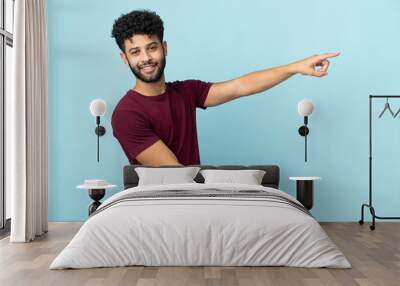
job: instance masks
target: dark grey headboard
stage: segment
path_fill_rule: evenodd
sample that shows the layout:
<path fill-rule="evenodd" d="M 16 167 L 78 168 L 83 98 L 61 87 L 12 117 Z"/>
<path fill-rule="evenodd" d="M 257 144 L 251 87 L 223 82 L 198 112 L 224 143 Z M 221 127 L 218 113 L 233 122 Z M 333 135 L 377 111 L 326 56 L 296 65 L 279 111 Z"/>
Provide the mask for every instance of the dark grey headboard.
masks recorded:
<path fill-rule="evenodd" d="M 248 166 L 240 165 L 221 165 L 217 166 L 211 165 L 188 165 L 191 166 L 197 166 L 202 168 L 200 169 L 212 169 L 231 170 L 254 169 L 262 170 L 267 171 L 263 178 L 262 183 L 263 186 L 279 189 L 279 167 L 275 165 L 252 165 Z M 125 165 L 123 171 L 124 189 L 135 187 L 138 185 L 138 176 L 134 169 L 137 167 L 148 167 L 150 166 L 136 165 Z M 200 173 L 193 179 L 198 183 L 204 183 L 204 179 Z M 164 167 L 175 167 L 180 168 L 180 166 L 161 166 Z"/>

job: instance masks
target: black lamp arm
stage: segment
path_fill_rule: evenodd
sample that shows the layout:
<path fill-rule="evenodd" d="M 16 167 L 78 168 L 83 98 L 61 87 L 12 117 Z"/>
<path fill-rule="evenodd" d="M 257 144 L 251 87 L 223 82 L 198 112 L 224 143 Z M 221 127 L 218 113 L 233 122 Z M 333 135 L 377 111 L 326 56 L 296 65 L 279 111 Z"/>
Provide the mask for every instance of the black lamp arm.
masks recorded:
<path fill-rule="evenodd" d="M 99 136 L 103 136 L 104 135 L 106 131 L 104 127 L 100 125 L 100 116 L 96 116 L 96 125 L 97 125 L 95 129 L 95 133 L 97 136 L 97 160 L 99 163 Z"/>
<path fill-rule="evenodd" d="M 309 128 L 307 127 L 308 123 L 308 116 L 304 116 L 304 125 L 300 127 L 298 131 L 301 136 L 305 137 L 305 162 L 307 162 L 307 136 L 309 133 Z"/>

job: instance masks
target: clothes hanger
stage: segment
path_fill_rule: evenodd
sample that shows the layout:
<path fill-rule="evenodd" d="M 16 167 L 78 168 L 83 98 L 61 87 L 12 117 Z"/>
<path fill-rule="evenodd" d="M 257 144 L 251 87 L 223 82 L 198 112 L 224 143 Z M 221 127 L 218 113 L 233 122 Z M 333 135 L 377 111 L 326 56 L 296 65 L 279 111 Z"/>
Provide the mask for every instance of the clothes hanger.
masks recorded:
<path fill-rule="evenodd" d="M 381 118 L 385 112 L 386 110 L 390 110 L 389 111 L 394 118 L 395 116 L 393 112 L 390 107 L 390 105 L 388 101 L 388 98 L 386 98 L 386 102 L 383 110 L 379 116 L 379 118 Z M 400 110 L 399 108 L 399 111 L 396 112 L 396 116 L 398 114 Z"/>
<path fill-rule="evenodd" d="M 395 119 L 400 112 L 400 107 L 396 113 L 395 113 L 394 117 Z"/>

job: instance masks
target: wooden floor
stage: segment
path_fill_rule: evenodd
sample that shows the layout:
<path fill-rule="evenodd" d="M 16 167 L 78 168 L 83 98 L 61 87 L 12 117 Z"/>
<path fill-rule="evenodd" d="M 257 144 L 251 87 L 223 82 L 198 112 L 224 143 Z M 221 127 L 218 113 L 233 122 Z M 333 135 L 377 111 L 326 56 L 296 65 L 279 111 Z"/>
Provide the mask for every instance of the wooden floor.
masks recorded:
<path fill-rule="evenodd" d="M 367 224 L 361 226 L 356 223 L 320 223 L 326 231 L 352 264 L 353 269 L 314 269 L 287 267 L 127 267 L 74 270 L 48 270 L 49 265 L 56 256 L 66 245 L 80 227 L 82 223 L 49 223 L 49 233 L 31 243 L 9 243 L 9 237 L 0 241 L 0 286 L 35 285 L 66 285 L 70 286 L 81 285 L 165 285 L 169 286 L 188 285 L 291 285 L 382 285 L 386 286 L 395 285 L 400 285 L 400 222 L 379 222 L 375 231 L 370 231 Z"/>

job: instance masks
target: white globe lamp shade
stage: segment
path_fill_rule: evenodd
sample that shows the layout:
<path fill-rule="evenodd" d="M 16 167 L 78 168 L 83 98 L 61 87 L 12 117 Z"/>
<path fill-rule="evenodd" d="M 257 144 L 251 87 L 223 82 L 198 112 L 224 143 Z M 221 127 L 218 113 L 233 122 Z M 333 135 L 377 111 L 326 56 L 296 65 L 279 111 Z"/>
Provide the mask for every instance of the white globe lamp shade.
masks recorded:
<path fill-rule="evenodd" d="M 93 116 L 103 116 L 106 112 L 107 106 L 105 101 L 101 99 L 94 99 L 90 104 L 90 111 Z"/>
<path fill-rule="evenodd" d="M 314 106 L 313 106 L 312 102 L 306 99 L 302 99 L 298 104 L 298 112 L 301 116 L 305 117 L 310 115 L 313 111 L 314 110 Z"/>

